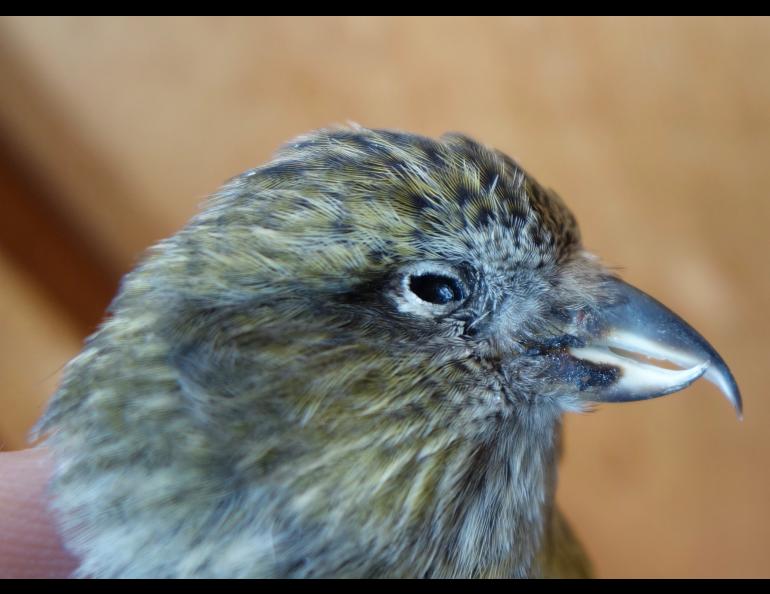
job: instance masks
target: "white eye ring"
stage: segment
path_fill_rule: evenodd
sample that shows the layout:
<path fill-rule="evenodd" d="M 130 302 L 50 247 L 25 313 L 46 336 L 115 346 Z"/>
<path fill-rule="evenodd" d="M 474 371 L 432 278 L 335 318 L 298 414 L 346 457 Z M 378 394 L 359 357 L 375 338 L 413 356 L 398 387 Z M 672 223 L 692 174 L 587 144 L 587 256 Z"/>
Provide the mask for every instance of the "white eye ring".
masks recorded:
<path fill-rule="evenodd" d="M 459 273 L 450 266 L 439 263 L 426 262 L 407 266 L 401 272 L 398 278 L 394 293 L 394 297 L 399 311 L 424 316 L 433 316 L 445 314 L 463 302 L 467 297 L 469 292 Z"/>

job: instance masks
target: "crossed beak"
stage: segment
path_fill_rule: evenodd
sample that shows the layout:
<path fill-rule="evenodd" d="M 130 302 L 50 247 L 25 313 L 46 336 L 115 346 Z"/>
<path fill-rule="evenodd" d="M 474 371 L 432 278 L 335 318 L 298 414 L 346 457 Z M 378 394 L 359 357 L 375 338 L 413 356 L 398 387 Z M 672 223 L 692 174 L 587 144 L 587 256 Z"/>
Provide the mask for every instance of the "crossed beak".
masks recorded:
<path fill-rule="evenodd" d="M 715 384 L 733 406 L 738 416 L 742 416 L 742 401 L 736 381 L 723 359 L 703 337 L 681 318 L 652 297 L 619 279 L 611 277 L 607 279 L 611 299 L 603 306 L 579 313 L 574 320 L 570 334 L 581 338 L 561 351 L 561 356 L 555 358 L 561 379 L 576 387 L 580 399 L 592 402 L 619 402 L 649 399 L 682 390 L 701 377 Z M 663 367 L 664 362 L 677 369 Z"/>

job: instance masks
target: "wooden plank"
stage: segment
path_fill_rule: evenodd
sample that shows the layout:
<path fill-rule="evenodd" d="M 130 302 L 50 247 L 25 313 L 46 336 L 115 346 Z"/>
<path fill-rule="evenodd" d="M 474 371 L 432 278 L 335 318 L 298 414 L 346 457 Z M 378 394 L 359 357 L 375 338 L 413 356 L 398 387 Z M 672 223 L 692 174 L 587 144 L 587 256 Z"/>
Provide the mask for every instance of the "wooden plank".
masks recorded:
<path fill-rule="evenodd" d="M 80 349 L 80 336 L 75 326 L 69 323 L 68 318 L 46 294 L 40 291 L 39 287 L 0 250 L 0 350 L 0 377 L 2 381 L 0 392 L 0 450 L 11 450 L 24 448 L 27 444 L 27 432 L 42 412 L 46 402 L 55 389 L 61 369 Z"/>
<path fill-rule="evenodd" d="M 61 204 L 47 197 L 40 185 L 40 179 L 33 177 L 0 136 L 0 194 L 2 198 L 2 210 L 0 214 L 0 250 L 44 293 L 83 336 L 94 330 L 117 288 L 119 272 L 109 267 L 90 237 L 79 234 L 59 211 Z"/>

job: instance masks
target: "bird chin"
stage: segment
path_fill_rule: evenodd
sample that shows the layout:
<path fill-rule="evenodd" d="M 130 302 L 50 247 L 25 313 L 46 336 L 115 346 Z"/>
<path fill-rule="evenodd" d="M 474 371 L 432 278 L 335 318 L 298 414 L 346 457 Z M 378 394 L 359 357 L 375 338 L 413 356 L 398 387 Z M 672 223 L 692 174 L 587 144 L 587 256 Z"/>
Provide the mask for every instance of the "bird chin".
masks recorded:
<path fill-rule="evenodd" d="M 681 318 L 652 297 L 617 278 L 607 277 L 609 301 L 604 305 L 579 314 L 574 331 L 582 340 L 551 355 L 550 371 L 557 374 L 561 381 L 570 384 L 572 394 L 577 389 L 577 399 L 587 402 L 622 402 L 649 399 L 673 393 L 683 389 L 702 377 L 717 385 L 731 404 L 740 418 L 742 414 L 742 402 L 740 392 L 731 371 L 716 350 L 695 330 Z"/>

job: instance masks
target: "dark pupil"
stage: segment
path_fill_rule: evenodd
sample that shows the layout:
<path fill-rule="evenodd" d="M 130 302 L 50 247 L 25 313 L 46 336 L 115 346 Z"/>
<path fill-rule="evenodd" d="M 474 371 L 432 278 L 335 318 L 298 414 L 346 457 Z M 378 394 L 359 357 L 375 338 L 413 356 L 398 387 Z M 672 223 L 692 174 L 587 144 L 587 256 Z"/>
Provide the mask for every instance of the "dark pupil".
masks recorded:
<path fill-rule="evenodd" d="M 453 278 L 431 274 L 410 277 L 409 286 L 412 292 L 421 299 L 428 302 L 436 304 L 445 304 L 462 298 L 462 291 L 457 281 Z"/>

